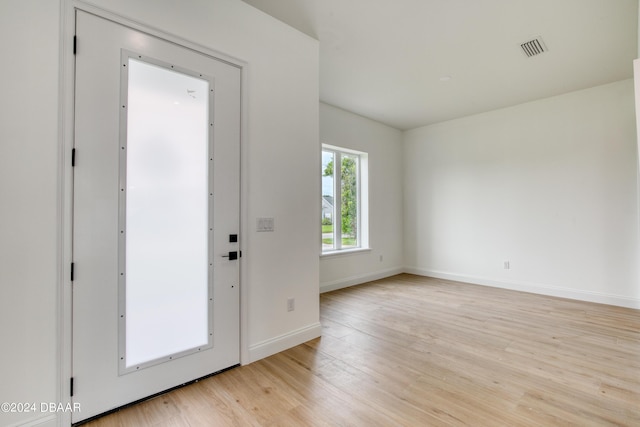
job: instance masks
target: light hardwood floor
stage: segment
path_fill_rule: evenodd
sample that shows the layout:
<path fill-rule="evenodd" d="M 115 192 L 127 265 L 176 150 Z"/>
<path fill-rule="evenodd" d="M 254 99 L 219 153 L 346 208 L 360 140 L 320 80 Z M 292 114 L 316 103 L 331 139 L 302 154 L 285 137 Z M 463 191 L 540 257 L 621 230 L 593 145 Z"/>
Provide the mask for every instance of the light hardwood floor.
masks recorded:
<path fill-rule="evenodd" d="M 240 367 L 93 421 L 85 426 L 459 426 L 640 426 L 640 311 L 510 291 L 405 274 L 321 295 L 322 337 L 252 364 Z"/>

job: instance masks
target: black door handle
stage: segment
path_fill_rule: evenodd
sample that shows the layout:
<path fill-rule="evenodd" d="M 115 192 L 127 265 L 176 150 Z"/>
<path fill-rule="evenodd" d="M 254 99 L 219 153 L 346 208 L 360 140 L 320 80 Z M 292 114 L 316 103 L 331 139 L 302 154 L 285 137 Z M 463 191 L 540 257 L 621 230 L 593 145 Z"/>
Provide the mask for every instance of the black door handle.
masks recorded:
<path fill-rule="evenodd" d="M 229 252 L 228 255 L 224 255 L 221 257 L 229 258 L 229 260 L 234 260 L 238 259 L 238 252 L 236 251 L 231 251 L 233 252 Z"/>

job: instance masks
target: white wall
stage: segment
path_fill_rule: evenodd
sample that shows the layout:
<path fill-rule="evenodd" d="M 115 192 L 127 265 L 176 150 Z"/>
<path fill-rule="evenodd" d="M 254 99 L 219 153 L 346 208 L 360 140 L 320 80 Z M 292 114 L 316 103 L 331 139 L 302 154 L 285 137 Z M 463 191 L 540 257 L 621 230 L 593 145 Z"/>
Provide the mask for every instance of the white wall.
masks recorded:
<path fill-rule="evenodd" d="M 0 338 L 2 349 L 0 369 L 0 402 L 43 402 L 56 401 L 57 335 L 56 301 L 58 278 L 57 202 L 58 122 L 58 52 L 59 6 L 55 1 L 40 0 L 24 2 L 0 1 L 0 50 L 4 57 L 0 83 L 0 172 Z M 6 425 L 34 417 L 34 414 L 0 413 L 0 425 Z"/>
<path fill-rule="evenodd" d="M 318 42 L 238 0 L 94 0 L 91 4 L 230 56 L 245 62 L 246 119 L 243 136 L 243 222 L 242 297 L 245 304 L 243 362 L 249 362 L 320 335 L 318 295 L 319 273 L 318 249 L 320 205 L 315 189 L 319 188 L 318 61 Z M 58 351 L 69 351 L 59 339 L 65 332 L 56 330 L 59 320 L 57 292 L 70 285 L 62 274 L 61 249 L 68 233 L 60 226 L 64 224 L 62 194 L 68 196 L 63 174 L 58 129 L 64 96 L 59 95 L 59 64 L 61 57 L 60 14 L 68 0 L 25 0 L 18 2 L 0 1 L 0 43 L 5 60 L 2 78 L 0 149 L 2 199 L 0 253 L 2 363 L 0 367 L 0 402 L 59 402 L 64 385 L 57 380 Z M 0 425 L 40 422 L 44 425 L 53 418 L 40 414 L 0 414 Z M 256 217 L 275 217 L 275 233 L 255 233 Z M 287 313 L 286 298 L 296 297 L 296 311 Z"/>
<path fill-rule="evenodd" d="M 320 290 L 323 292 L 388 276 L 402 272 L 403 263 L 402 252 L 402 139 L 401 131 L 321 102 L 320 107 L 320 142 L 368 153 L 369 173 L 369 242 L 371 251 L 325 256 L 321 257 L 320 266 Z M 320 171 L 319 164 L 315 170 Z"/>
<path fill-rule="evenodd" d="M 615 83 L 413 130 L 406 132 L 404 141 L 405 251 L 407 270 L 414 273 L 640 308 L 640 287 L 638 281 L 638 217 L 637 156 L 633 80 Z M 510 261 L 511 269 L 503 269 L 504 260 Z"/>

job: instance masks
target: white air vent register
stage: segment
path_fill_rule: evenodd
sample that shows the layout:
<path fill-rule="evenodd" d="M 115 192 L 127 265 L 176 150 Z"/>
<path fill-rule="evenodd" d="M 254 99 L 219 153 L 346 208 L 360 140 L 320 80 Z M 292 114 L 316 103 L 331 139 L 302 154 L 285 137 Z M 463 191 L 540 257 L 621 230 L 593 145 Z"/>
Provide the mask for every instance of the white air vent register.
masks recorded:
<path fill-rule="evenodd" d="M 541 37 L 539 36 L 533 39 L 526 42 L 520 44 L 521 47 L 526 56 L 529 57 L 535 56 L 545 52 L 548 50 Z"/>

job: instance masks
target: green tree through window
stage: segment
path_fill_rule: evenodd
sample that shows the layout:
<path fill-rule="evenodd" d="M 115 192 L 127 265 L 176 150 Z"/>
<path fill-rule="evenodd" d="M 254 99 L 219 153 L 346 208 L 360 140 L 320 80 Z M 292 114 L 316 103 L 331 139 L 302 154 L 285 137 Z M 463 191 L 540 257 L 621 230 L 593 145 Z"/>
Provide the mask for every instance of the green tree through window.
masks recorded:
<path fill-rule="evenodd" d="M 341 191 L 341 207 L 340 211 L 341 217 L 341 228 L 343 239 L 355 239 L 357 235 L 358 211 L 357 182 L 357 160 L 349 156 L 343 155 L 340 179 Z M 334 163 L 332 159 L 327 165 L 324 171 L 324 177 L 333 176 L 334 172 Z"/>

